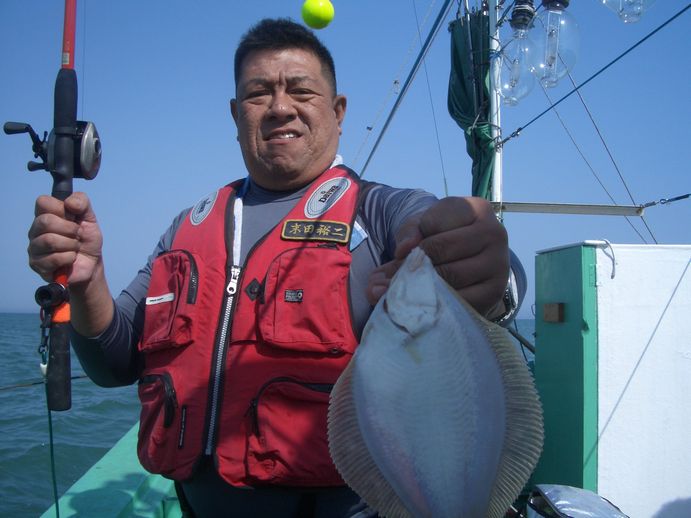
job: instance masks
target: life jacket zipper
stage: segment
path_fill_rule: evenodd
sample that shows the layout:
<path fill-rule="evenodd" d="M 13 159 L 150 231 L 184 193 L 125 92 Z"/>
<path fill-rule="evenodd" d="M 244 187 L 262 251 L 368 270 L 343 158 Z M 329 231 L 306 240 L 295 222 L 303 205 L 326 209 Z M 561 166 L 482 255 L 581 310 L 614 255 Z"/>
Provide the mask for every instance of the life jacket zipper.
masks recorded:
<path fill-rule="evenodd" d="M 181 249 L 172 249 L 161 253 L 156 257 L 159 257 L 173 253 L 182 253 L 187 256 L 190 264 L 190 273 L 188 290 L 186 300 L 187 304 L 195 304 L 197 296 L 199 279 L 198 268 L 193 255 L 189 251 Z"/>
<path fill-rule="evenodd" d="M 187 304 L 194 304 L 196 301 L 198 288 L 199 278 L 196 262 L 194 258 L 191 253 L 187 252 L 190 262 L 191 267 L 190 282 L 187 297 Z"/>
<path fill-rule="evenodd" d="M 190 277 L 189 275 L 190 282 L 187 291 L 187 304 L 194 304 L 197 300 L 197 291 L 199 287 L 199 270 L 197 267 L 197 262 L 192 254 L 189 250 L 184 250 L 177 248 L 176 248 L 162 252 L 156 256 L 157 259 L 162 256 L 172 254 L 182 254 L 186 255 L 190 262 Z"/>
<path fill-rule="evenodd" d="M 164 417 L 163 424 L 164 428 L 168 428 L 172 425 L 175 415 L 175 410 L 178 406 L 176 394 L 170 374 L 166 372 L 159 374 L 152 374 L 143 376 L 139 382 L 140 385 L 154 383 L 160 380 L 162 382 L 164 390 Z"/>
<path fill-rule="evenodd" d="M 209 419 L 209 424 L 205 452 L 206 455 L 211 455 L 213 450 L 218 414 L 218 408 L 223 377 L 223 366 L 225 362 L 226 344 L 231 333 L 232 321 L 232 316 L 234 312 L 237 289 L 241 279 L 242 269 L 240 266 L 232 266 L 228 268 L 226 277 L 228 281 L 226 285 L 222 315 L 222 320 L 215 351 L 215 362 L 212 368 L 212 386 Z"/>
<path fill-rule="evenodd" d="M 254 251 L 266 238 L 274 230 L 272 229 L 259 239 L 250 249 L 246 256 L 242 267 L 238 266 L 228 266 L 226 272 L 227 281 L 222 311 L 221 326 L 217 333 L 218 337 L 215 348 L 215 361 L 212 365 L 212 390 L 208 413 L 206 442 L 204 451 L 205 455 L 212 455 L 214 448 L 215 437 L 218 419 L 218 408 L 223 377 L 225 358 L 231 334 L 232 319 L 235 307 L 234 301 L 238 288 L 242 283 L 244 266 L 252 255 Z M 229 255 L 233 245 L 227 242 L 227 247 Z M 232 203 L 227 206 L 232 208 Z"/>
<path fill-rule="evenodd" d="M 226 277 L 228 280 L 223 305 L 221 326 L 217 334 L 218 338 L 215 345 L 215 360 L 212 365 L 212 375 L 211 380 L 212 386 L 210 403 L 208 408 L 207 433 L 204 454 L 210 456 L 213 452 L 219 411 L 218 407 L 223 379 L 224 366 L 227 349 L 226 344 L 230 341 L 232 320 L 235 307 L 234 301 L 238 286 L 242 286 L 242 275 L 244 267 L 255 251 L 275 229 L 277 224 L 255 242 L 246 255 L 242 266 L 233 266 L 227 269 Z M 233 203 L 228 203 L 227 208 L 230 212 L 226 217 L 226 221 L 232 220 L 231 214 Z M 266 277 L 261 284 L 261 301 L 263 304 L 264 288 L 266 281 Z M 228 254 L 232 248 L 232 244 L 226 242 Z M 288 251 L 284 250 L 281 254 Z"/>

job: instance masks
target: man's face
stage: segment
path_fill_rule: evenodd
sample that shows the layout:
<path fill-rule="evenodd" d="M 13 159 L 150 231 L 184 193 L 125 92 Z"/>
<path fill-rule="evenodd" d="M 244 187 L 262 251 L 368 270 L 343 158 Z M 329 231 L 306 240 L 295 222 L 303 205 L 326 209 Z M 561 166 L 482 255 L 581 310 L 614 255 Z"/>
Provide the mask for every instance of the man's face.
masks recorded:
<path fill-rule="evenodd" d="M 237 86 L 237 99 L 231 100 L 231 111 L 238 130 L 238 139 L 249 174 L 258 185 L 271 190 L 289 190 L 304 186 L 328 168 L 336 154 L 347 101 L 344 96 L 334 96 L 332 85 L 323 72 L 321 63 L 315 55 L 302 49 L 252 51 L 244 60 Z"/>

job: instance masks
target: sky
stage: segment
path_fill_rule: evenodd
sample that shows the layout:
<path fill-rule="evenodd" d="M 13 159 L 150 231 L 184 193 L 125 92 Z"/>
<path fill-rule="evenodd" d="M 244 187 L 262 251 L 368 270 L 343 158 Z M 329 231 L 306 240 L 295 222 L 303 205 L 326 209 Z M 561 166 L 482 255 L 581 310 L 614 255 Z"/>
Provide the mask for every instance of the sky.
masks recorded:
<path fill-rule="evenodd" d="M 103 232 L 106 273 L 114 295 L 124 288 L 142 265 L 175 215 L 221 185 L 246 175 L 228 105 L 235 92 L 232 69 L 234 49 L 241 35 L 262 17 L 300 17 L 301 1 L 271 0 L 244 3 L 215 0 L 200 2 L 168 0 L 100 2 L 78 1 L 76 68 L 80 91 L 78 119 L 94 121 L 102 139 L 103 159 L 99 174 L 93 181 L 75 180 L 75 189 L 89 193 Z M 691 114 L 688 42 L 691 14 L 687 12 L 587 85 L 580 91 L 637 204 L 690 193 L 688 123 Z M 423 0 L 334 0 L 335 19 L 317 34 L 331 50 L 337 66 L 338 88 L 349 100 L 339 152 L 353 169 L 361 168 L 397 94 L 395 83 L 403 83 L 415 58 L 424 39 L 443 2 Z M 425 62 L 368 167 L 364 178 L 397 186 L 422 188 L 444 197 L 444 171 L 451 196 L 470 195 L 470 160 L 466 155 L 463 133 L 448 114 L 449 36 L 445 28 L 439 32 Z M 4 57 L 0 85 L 0 121 L 27 121 L 40 133 L 52 127 L 53 83 L 60 64 L 63 7 L 60 1 L 0 0 L 0 48 Z M 550 112 L 505 145 L 503 200 L 575 203 L 611 203 L 555 115 Z M 36 312 L 33 293 L 42 282 L 28 267 L 26 250 L 35 197 L 51 191 L 51 177 L 44 172 L 27 173 L 26 162 L 32 158 L 29 137 L 0 135 L 0 173 L 8 198 L 0 206 L 3 235 L 0 268 L 5 272 L 0 311 Z M 540 250 L 590 239 L 606 239 L 614 243 L 644 243 L 631 225 L 652 242 L 640 219 L 603 216 L 505 214 L 511 245 L 528 273 L 529 289 L 520 317 L 531 318 L 535 255 Z M 580 27 L 580 53 L 572 75 L 578 84 L 687 5 L 684 0 L 660 0 L 635 24 L 625 25 L 597 0 L 576 0 L 568 9 Z M 590 164 L 618 204 L 630 204 L 629 196 L 577 95 L 558 106 L 560 116 Z M 646 222 L 660 244 L 691 244 L 691 200 L 646 209 Z M 502 108 L 503 135 L 507 136 L 550 105 L 539 87 L 517 106 Z M 555 100 L 571 90 L 565 79 L 547 94 Z M 454 7 L 444 23 L 456 16 Z"/>

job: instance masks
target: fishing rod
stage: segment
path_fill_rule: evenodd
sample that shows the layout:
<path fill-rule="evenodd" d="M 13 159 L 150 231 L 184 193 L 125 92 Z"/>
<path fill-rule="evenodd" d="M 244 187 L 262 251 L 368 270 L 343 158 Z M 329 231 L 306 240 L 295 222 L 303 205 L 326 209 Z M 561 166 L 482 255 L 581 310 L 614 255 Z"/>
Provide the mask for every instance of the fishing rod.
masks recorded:
<path fill-rule="evenodd" d="M 61 61 L 54 88 L 54 124 L 50 134 L 44 133 L 42 140 L 29 124 L 20 122 L 6 122 L 3 129 L 6 134 L 28 133 L 32 141 L 32 150 L 35 158 L 41 160 L 28 162 L 27 167 L 29 171 L 45 170 L 51 174 L 53 181 L 51 196 L 63 201 L 72 194 L 73 178 L 93 179 L 97 174 L 101 159 L 101 142 L 93 122 L 77 121 L 78 84 L 74 64 L 76 21 L 76 0 L 65 0 L 65 9 Z M 41 319 L 42 339 L 39 348 L 42 357 L 41 368 L 45 377 L 48 410 L 61 411 L 71 409 L 70 321 L 70 310 L 67 283 L 68 271 L 60 271 L 55 274 L 53 281 L 36 289 L 35 299 L 41 309 Z"/>

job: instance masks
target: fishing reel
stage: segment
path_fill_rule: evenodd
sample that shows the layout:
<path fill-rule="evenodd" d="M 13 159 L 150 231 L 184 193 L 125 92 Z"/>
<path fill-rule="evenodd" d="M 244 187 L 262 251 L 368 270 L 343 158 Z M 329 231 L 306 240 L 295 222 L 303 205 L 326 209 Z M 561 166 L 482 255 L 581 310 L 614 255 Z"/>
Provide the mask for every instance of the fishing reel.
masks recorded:
<path fill-rule="evenodd" d="M 5 122 L 3 129 L 7 135 L 13 134 L 28 133 L 33 143 L 32 148 L 35 158 L 41 159 L 41 162 L 29 161 L 27 167 L 29 171 L 45 170 L 54 175 L 62 173 L 57 170 L 55 147 L 58 137 L 68 136 L 73 140 L 74 152 L 73 177 L 90 180 L 96 177 L 100 166 L 102 153 L 100 138 L 94 124 L 86 121 L 76 121 L 76 126 L 72 128 L 54 128 L 49 135 L 45 132 L 42 140 L 28 123 L 16 122 Z"/>

